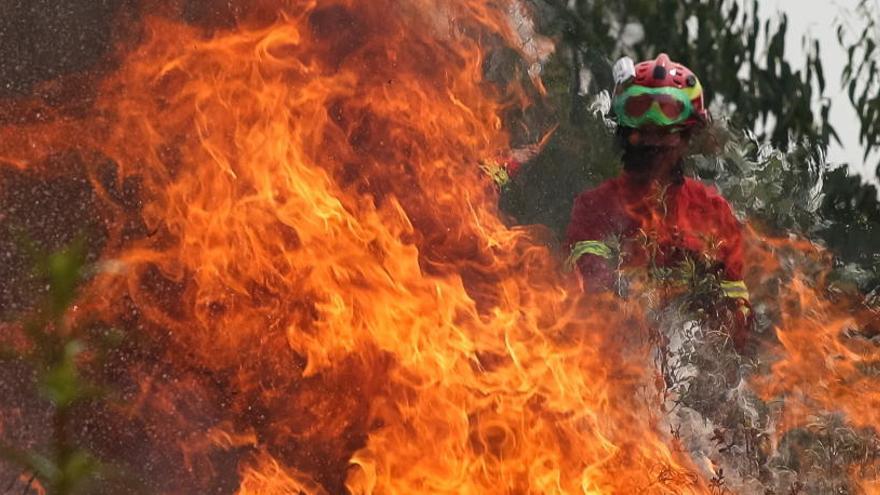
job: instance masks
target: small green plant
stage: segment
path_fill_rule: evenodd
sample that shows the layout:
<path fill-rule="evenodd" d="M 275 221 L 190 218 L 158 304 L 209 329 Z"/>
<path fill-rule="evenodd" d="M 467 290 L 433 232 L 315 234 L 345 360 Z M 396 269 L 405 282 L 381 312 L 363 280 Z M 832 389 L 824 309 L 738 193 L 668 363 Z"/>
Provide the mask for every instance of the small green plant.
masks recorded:
<path fill-rule="evenodd" d="M 18 345 L 0 347 L 0 359 L 24 362 L 34 370 L 36 393 L 51 405 L 50 443 L 43 448 L 25 450 L 0 442 L 0 457 L 17 464 L 31 476 L 25 489 L 26 494 L 35 478 L 51 495 L 64 495 L 83 492 L 104 468 L 90 451 L 78 445 L 71 433 L 76 407 L 88 401 L 103 399 L 107 393 L 88 380 L 82 373 L 83 357 L 89 348 L 79 329 L 69 323 L 68 313 L 77 296 L 77 288 L 83 277 L 85 258 L 85 243 L 77 242 L 66 249 L 46 256 L 40 256 L 37 265 L 38 272 L 47 282 L 48 292 L 45 298 L 19 326 L 24 338 Z"/>

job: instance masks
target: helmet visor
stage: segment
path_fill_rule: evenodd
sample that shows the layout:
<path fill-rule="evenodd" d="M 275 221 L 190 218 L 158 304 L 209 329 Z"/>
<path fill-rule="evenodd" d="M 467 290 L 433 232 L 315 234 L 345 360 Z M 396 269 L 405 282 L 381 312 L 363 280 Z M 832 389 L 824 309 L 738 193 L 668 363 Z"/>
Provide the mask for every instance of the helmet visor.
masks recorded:
<path fill-rule="evenodd" d="M 627 127 L 640 127 L 646 124 L 652 124 L 660 126 L 667 126 L 679 124 L 688 119 L 693 113 L 693 105 L 687 93 L 677 88 L 664 87 L 660 88 L 652 88 L 641 86 L 631 86 L 613 100 L 613 110 L 617 117 L 620 124 Z"/>

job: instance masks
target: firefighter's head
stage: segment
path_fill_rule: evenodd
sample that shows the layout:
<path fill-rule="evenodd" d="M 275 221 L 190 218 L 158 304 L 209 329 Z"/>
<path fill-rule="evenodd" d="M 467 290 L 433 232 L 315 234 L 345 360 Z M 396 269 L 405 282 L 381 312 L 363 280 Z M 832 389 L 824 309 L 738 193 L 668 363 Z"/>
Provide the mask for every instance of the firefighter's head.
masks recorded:
<path fill-rule="evenodd" d="M 624 152 L 623 160 L 626 168 L 634 170 L 662 170 L 676 167 L 684 155 L 691 136 L 695 130 L 705 125 L 709 117 L 704 105 L 702 86 L 694 73 L 683 65 L 672 62 L 666 54 L 661 54 L 654 60 L 645 61 L 635 65 L 629 58 L 620 59 L 613 69 L 616 84 L 612 107 L 612 111 L 618 124 L 618 133 Z"/>

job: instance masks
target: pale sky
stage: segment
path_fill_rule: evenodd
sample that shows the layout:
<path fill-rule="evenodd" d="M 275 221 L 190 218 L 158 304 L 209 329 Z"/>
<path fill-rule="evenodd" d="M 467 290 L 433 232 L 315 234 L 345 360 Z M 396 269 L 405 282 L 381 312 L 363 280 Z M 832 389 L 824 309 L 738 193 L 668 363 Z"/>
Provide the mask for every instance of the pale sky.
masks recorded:
<path fill-rule="evenodd" d="M 880 158 L 876 153 L 865 164 L 862 159 L 863 149 L 858 142 L 859 125 L 857 116 L 848 100 L 845 89 L 841 86 L 840 73 L 846 62 L 846 53 L 837 40 L 836 25 L 841 22 L 852 27 L 849 31 L 853 37 L 861 32 L 862 25 L 852 13 L 858 4 L 858 0 L 760 0 L 759 7 L 764 16 L 771 15 L 781 11 L 787 14 L 790 22 L 786 42 L 786 53 L 794 68 L 803 68 L 806 58 L 806 53 L 801 41 L 804 34 L 809 34 L 819 40 L 826 81 L 826 96 L 832 99 L 830 119 L 841 138 L 842 146 L 834 143 L 829 150 L 829 160 L 834 163 L 849 163 L 852 171 L 861 173 L 865 179 L 877 185 L 878 181 L 874 173 L 874 168 Z"/>

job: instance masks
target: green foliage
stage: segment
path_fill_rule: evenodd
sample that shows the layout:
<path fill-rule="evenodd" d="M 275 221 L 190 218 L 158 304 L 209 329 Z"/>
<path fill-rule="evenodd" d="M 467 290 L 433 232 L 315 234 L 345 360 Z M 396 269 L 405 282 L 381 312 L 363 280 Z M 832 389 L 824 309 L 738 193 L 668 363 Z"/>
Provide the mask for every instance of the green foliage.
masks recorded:
<path fill-rule="evenodd" d="M 77 296 L 77 287 L 82 279 L 85 256 L 84 243 L 78 242 L 63 251 L 40 257 L 37 265 L 39 274 L 47 281 L 49 289 L 46 299 L 36 313 L 21 324 L 28 339 L 27 345 L 22 349 L 5 348 L 0 358 L 21 361 L 29 364 L 36 374 L 36 391 L 52 405 L 51 446 L 44 452 L 36 450 L 28 451 L 0 443 L 0 455 L 34 474 L 52 494 L 84 493 L 91 482 L 104 471 L 103 467 L 87 449 L 77 446 L 71 431 L 77 407 L 90 400 L 99 400 L 105 397 L 106 393 L 82 375 L 83 355 L 90 349 L 79 330 L 68 325 L 66 315 Z"/>
<path fill-rule="evenodd" d="M 49 255 L 43 268 L 50 281 L 49 304 L 50 315 L 54 318 L 60 318 L 71 304 L 76 295 L 75 289 L 80 281 L 80 270 L 84 262 L 84 248 L 80 241 L 72 247 L 64 251 Z"/>
<path fill-rule="evenodd" d="M 844 169 L 838 169 L 825 174 L 823 192 L 822 215 L 826 222 L 821 234 L 827 245 L 836 252 L 852 278 L 864 292 L 880 289 L 880 205 L 875 187 L 861 185 L 859 178 L 847 175 Z"/>
<path fill-rule="evenodd" d="M 717 101 L 724 108 L 729 107 L 738 127 L 757 130 L 759 139 L 770 142 L 779 148 L 787 148 L 791 136 L 827 145 L 832 138 L 840 141 L 828 120 L 830 101 L 824 98 L 825 78 L 818 42 L 810 42 L 810 54 L 803 70 L 795 69 L 785 57 L 785 38 L 787 31 L 787 17 L 782 15 L 777 23 L 758 18 L 758 0 L 753 0 L 750 9 L 742 9 L 736 0 L 627 0 L 620 2 L 597 0 L 533 0 L 539 12 L 553 19 L 539 26 L 547 35 L 560 38 L 567 47 L 567 62 L 574 74 L 585 68 L 598 76 L 597 84 L 587 88 L 577 88 L 581 93 L 610 88 L 609 72 L 596 62 L 598 52 L 610 58 L 628 54 L 639 60 L 652 58 L 662 51 L 692 68 L 705 83 L 707 104 Z M 813 113 L 814 104 L 819 104 L 819 115 Z M 765 46 L 759 46 L 759 38 L 765 39 Z"/>
<path fill-rule="evenodd" d="M 837 28 L 837 36 L 840 43 L 847 51 L 847 62 L 842 73 L 842 80 L 847 89 L 848 98 L 858 114 L 860 121 L 859 141 L 865 147 L 864 160 L 867 160 L 870 153 L 880 148 L 880 72 L 878 72 L 880 34 L 877 14 L 872 3 L 867 0 L 861 0 L 857 9 L 858 16 L 865 21 L 861 31 L 855 41 L 847 41 L 846 36 L 847 30 L 841 23 Z M 877 164 L 876 174 L 880 178 L 880 164 Z"/>
<path fill-rule="evenodd" d="M 637 59 L 652 57 L 662 50 L 693 68 L 702 79 L 709 101 L 714 100 L 720 123 L 704 135 L 709 144 L 697 144 L 691 163 L 700 177 L 714 181 L 740 212 L 772 233 L 794 232 L 823 242 L 836 253 L 842 266 L 864 291 L 880 285 L 880 239 L 880 210 L 876 190 L 840 168 L 830 168 L 824 153 L 830 139 L 838 137 L 827 121 L 831 102 L 822 97 L 826 79 L 818 43 L 810 42 L 810 53 L 804 70 L 795 70 L 785 56 L 786 16 L 776 22 L 758 17 L 756 1 L 743 10 L 740 2 L 725 0 L 627 0 L 620 2 L 597 0 L 533 0 L 539 31 L 562 41 L 542 73 L 557 130 L 547 147 L 505 191 L 501 206 L 520 222 L 546 224 L 562 238 L 575 195 L 618 172 L 619 153 L 602 113 L 607 112 L 607 93 L 612 87 L 610 60 L 627 53 Z M 873 20 L 850 52 L 849 75 L 870 86 L 876 96 L 880 80 L 872 57 L 877 57 Z M 866 97 L 864 92 L 856 101 L 862 101 L 863 134 L 878 135 L 880 123 L 865 123 L 880 118 L 880 97 Z M 811 110 L 819 105 L 818 116 Z"/>
<path fill-rule="evenodd" d="M 854 281 L 865 293 L 880 286 L 880 205 L 875 187 L 862 185 L 859 178 L 848 175 L 845 168 L 830 168 L 822 148 L 805 141 L 789 147 L 788 151 L 780 151 L 768 145 L 763 145 L 753 136 L 748 134 L 738 135 L 719 127 L 715 132 L 724 135 L 725 142 L 720 152 L 706 155 L 693 155 L 691 161 L 698 174 L 703 178 L 714 182 L 734 207 L 767 232 L 779 235 L 791 232 L 823 243 L 837 255 L 842 277 Z"/>
<path fill-rule="evenodd" d="M 765 230 L 777 234 L 793 232 L 806 236 L 815 236 L 825 224 L 821 217 L 822 193 L 822 172 L 826 165 L 825 155 L 820 147 L 806 143 L 791 145 L 787 151 L 782 151 L 768 145 L 763 145 L 751 134 L 737 134 L 718 125 L 714 131 L 717 135 L 722 135 L 723 145 L 717 153 L 695 155 L 690 159 L 699 176 L 714 183 L 739 212 L 743 213 L 754 223 L 760 224 Z"/>
<path fill-rule="evenodd" d="M 576 121 L 569 119 L 574 113 L 572 105 L 576 104 L 569 94 L 569 71 L 559 55 L 552 57 L 545 66 L 542 76 L 548 91 L 547 98 L 553 121 L 557 126 L 546 147 L 503 192 L 501 199 L 501 208 L 516 218 L 519 223 L 547 225 L 560 236 L 569 220 L 574 198 L 584 189 L 616 174 L 619 169 L 619 153 L 614 144 L 611 132 L 603 118 L 604 110 L 600 104 L 592 113 L 585 105 L 586 112 Z"/>

